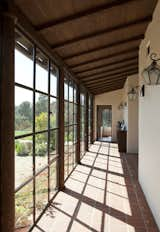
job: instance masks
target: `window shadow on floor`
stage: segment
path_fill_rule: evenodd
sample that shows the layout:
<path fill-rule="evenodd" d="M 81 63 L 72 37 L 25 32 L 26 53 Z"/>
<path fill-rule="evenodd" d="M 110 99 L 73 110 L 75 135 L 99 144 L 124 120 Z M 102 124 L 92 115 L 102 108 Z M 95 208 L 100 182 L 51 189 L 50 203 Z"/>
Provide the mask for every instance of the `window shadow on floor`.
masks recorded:
<path fill-rule="evenodd" d="M 99 142 L 95 142 L 95 144 L 91 146 L 89 152 L 86 153 L 82 160 L 82 164 L 77 166 L 70 175 L 65 184 L 66 187 L 64 191 L 59 192 L 40 220 L 32 231 L 55 232 L 59 231 L 64 232 L 85 232 L 89 231 L 100 232 L 145 232 L 150 231 L 158 232 L 157 228 L 150 210 L 147 204 L 138 182 L 137 177 L 137 170 L 132 167 L 127 159 L 127 154 L 119 154 L 117 144 L 113 143 Z"/>

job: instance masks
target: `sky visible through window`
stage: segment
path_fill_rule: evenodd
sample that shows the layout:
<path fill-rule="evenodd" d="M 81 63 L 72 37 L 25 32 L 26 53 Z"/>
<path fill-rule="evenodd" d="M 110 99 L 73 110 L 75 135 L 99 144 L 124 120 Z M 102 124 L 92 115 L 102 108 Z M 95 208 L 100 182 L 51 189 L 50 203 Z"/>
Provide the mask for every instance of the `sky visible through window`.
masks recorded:
<path fill-rule="evenodd" d="M 22 53 L 16 49 L 15 50 L 15 82 L 26 86 L 32 88 L 33 88 L 33 60 L 32 60 Z M 36 89 L 47 93 L 48 91 L 48 71 L 41 67 L 40 65 L 36 64 Z M 17 106 L 21 104 L 21 103 L 30 99 L 29 95 L 30 95 L 29 91 L 30 90 L 26 91 L 24 89 L 20 91 L 16 91 L 15 105 Z M 57 95 L 57 78 L 52 72 L 51 77 L 51 94 L 56 95 Z"/>

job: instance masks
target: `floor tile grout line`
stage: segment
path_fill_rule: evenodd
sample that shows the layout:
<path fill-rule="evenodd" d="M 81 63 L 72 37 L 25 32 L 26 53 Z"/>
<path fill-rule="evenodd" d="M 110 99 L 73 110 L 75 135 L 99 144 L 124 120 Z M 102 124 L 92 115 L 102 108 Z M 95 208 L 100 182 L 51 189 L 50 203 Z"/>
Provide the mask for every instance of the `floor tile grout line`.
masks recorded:
<path fill-rule="evenodd" d="M 83 197 L 84 192 L 87 185 L 87 183 L 92 172 L 94 163 L 95 163 L 96 159 L 98 155 L 98 152 L 100 148 L 100 145 L 99 148 L 95 156 L 95 159 L 92 165 L 92 167 L 90 167 L 91 169 L 89 173 L 88 174 L 88 178 L 87 176 L 86 182 L 81 193 L 81 200 L 79 198 L 79 202 L 78 202 L 73 214 L 73 217 L 66 231 L 67 232 L 69 232 L 73 224 L 73 222 L 77 215 L 81 204 L 81 201 Z M 83 165 L 83 163 L 80 164 Z"/>
<path fill-rule="evenodd" d="M 135 196 L 136 196 L 137 204 L 141 214 L 141 218 L 142 217 L 146 232 L 151 232 L 148 230 L 148 226 L 146 224 L 142 209 L 141 210 L 139 198 L 137 194 L 137 189 L 135 184 L 133 180 L 133 177 L 131 169 L 129 167 L 127 160 L 125 156 L 123 156 L 125 161 L 128 172 L 129 173 L 131 182 L 133 187 Z M 138 183 L 138 180 L 137 181 Z"/>

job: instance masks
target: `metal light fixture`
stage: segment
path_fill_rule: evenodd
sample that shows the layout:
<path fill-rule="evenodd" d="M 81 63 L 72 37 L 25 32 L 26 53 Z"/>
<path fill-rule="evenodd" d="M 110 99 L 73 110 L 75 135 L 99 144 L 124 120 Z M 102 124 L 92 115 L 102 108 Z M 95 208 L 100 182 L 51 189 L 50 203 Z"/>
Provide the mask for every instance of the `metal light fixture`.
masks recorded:
<path fill-rule="evenodd" d="M 118 107 L 119 110 L 123 110 L 124 108 L 123 102 L 121 102 Z"/>
<path fill-rule="evenodd" d="M 160 85 L 160 67 L 157 63 L 158 60 L 159 62 L 160 58 L 157 58 L 157 54 L 153 53 L 150 56 L 150 57 L 152 61 L 152 62 L 147 68 L 146 67 L 142 73 L 144 79 L 146 84 L 149 85 Z"/>
<path fill-rule="evenodd" d="M 135 100 L 137 96 L 137 92 L 136 92 L 135 88 L 130 88 L 132 89 L 128 92 L 128 96 L 129 100 L 133 101 L 134 100 Z"/>

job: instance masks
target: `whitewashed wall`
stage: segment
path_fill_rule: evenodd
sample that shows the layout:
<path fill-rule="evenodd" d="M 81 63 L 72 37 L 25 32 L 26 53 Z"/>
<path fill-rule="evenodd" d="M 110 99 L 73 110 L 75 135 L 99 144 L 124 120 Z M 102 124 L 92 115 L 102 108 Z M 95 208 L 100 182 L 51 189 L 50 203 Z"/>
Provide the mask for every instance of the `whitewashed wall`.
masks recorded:
<path fill-rule="evenodd" d="M 147 200 L 152 211 L 160 230 L 160 86 L 147 86 L 146 89 L 144 98 L 139 98 L 139 180 Z M 139 52 L 139 83 L 142 84 L 143 82 L 141 73 L 144 68 L 151 62 L 147 53 L 147 47 L 150 43 L 150 48 L 151 52 L 156 52 L 160 56 L 160 1 L 158 1 L 158 4 L 154 13 L 153 20 L 150 24 L 146 32 L 145 37 L 141 44 Z"/>

